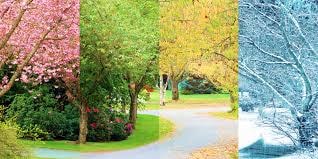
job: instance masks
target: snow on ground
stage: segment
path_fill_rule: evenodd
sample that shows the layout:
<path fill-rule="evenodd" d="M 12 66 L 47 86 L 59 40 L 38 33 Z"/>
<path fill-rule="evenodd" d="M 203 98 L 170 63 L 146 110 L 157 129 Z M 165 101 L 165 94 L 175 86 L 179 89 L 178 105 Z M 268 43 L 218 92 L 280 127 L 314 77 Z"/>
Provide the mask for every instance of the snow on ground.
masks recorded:
<path fill-rule="evenodd" d="M 261 130 L 256 124 L 258 114 L 256 113 L 250 112 L 246 112 L 240 111 L 239 114 L 239 149 L 241 149 L 253 144 L 254 143 L 260 139 L 261 139 Z"/>
<path fill-rule="evenodd" d="M 254 143 L 259 140 L 262 139 L 264 140 L 264 144 L 275 145 L 280 145 L 284 144 L 289 145 L 293 143 L 288 138 L 284 136 L 280 136 L 273 132 L 273 128 L 262 125 L 261 121 L 259 118 L 259 113 L 257 112 L 244 112 L 240 111 L 239 126 L 239 149 L 241 149 L 253 144 Z"/>
<path fill-rule="evenodd" d="M 290 155 L 287 155 L 283 157 L 278 158 L 281 159 L 317 159 L 318 157 L 318 150 L 315 152 L 297 152 Z"/>
<path fill-rule="evenodd" d="M 269 145 L 291 145 L 292 143 L 288 138 L 283 136 L 279 136 L 273 132 L 273 128 L 262 125 L 259 117 L 259 113 L 257 112 L 244 112 L 240 111 L 239 126 L 239 148 L 240 150 L 253 144 L 257 141 L 263 138 L 264 144 Z M 318 151 L 314 152 L 296 152 L 292 154 L 281 157 L 278 158 L 281 159 L 318 159 Z"/>

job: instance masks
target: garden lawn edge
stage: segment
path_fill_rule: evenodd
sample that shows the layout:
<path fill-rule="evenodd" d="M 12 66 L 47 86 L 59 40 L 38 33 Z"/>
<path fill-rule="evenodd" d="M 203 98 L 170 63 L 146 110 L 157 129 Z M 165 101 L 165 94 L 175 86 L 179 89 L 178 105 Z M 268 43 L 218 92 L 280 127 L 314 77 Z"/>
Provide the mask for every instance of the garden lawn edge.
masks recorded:
<path fill-rule="evenodd" d="M 73 141 L 68 141 L 64 140 L 60 141 L 39 141 L 21 140 L 23 144 L 27 147 L 32 148 L 42 148 L 62 150 L 84 152 L 108 152 L 124 150 L 136 148 L 142 146 L 156 142 L 166 138 L 168 136 L 173 133 L 175 127 L 172 122 L 164 118 L 158 116 L 152 115 L 142 114 L 138 114 L 137 124 L 133 134 L 129 136 L 127 140 L 120 141 L 104 142 L 88 142 L 83 145 L 74 144 L 76 143 Z M 163 131 L 159 131 L 162 129 Z M 160 127 L 159 125 L 160 122 Z"/>

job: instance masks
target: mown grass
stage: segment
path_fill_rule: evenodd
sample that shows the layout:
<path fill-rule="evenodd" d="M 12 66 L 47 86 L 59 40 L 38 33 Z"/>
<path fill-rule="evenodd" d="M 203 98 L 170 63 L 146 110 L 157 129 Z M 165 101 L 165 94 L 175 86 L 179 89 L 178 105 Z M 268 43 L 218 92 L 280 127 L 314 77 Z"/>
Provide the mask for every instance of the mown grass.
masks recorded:
<path fill-rule="evenodd" d="M 174 127 L 173 123 L 165 119 L 161 118 L 157 116 L 149 115 L 139 114 L 137 120 L 136 129 L 133 134 L 129 136 L 127 140 L 112 142 L 89 142 L 85 144 L 81 145 L 76 144 L 71 141 L 35 141 L 23 140 L 23 142 L 27 147 L 34 148 L 45 148 L 56 149 L 76 151 L 85 152 L 108 151 L 112 151 L 128 149 L 134 148 L 154 142 L 168 135 L 173 131 Z M 160 124 L 160 129 L 159 127 Z"/>
<path fill-rule="evenodd" d="M 158 89 L 150 94 L 150 99 L 146 104 L 145 109 L 150 110 L 164 108 L 186 108 L 193 107 L 201 105 L 211 105 L 209 106 L 218 105 L 228 105 L 230 100 L 229 99 L 229 94 L 198 94 L 184 95 L 180 93 L 180 100 L 176 102 L 171 100 L 172 96 L 172 92 L 169 90 L 167 90 L 165 99 L 166 103 L 166 107 L 160 107 L 159 104 L 160 97 Z"/>
<path fill-rule="evenodd" d="M 194 94 L 186 95 L 179 93 L 180 100 L 178 101 L 180 102 L 199 103 L 218 103 L 229 102 L 229 94 Z M 160 98 L 159 91 L 157 90 L 151 93 L 151 98 L 150 102 L 153 103 L 151 102 L 159 103 Z M 171 90 L 167 90 L 166 92 L 166 96 L 165 98 L 167 102 L 171 102 L 172 96 L 172 92 Z"/>

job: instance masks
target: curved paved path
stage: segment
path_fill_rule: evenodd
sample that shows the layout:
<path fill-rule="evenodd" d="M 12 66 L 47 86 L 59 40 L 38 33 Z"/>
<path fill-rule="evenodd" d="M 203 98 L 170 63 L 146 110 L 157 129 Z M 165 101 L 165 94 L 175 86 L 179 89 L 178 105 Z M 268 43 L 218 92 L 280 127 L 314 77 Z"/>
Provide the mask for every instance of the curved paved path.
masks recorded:
<path fill-rule="evenodd" d="M 237 122 L 228 120 L 223 120 L 212 118 L 206 112 L 219 111 L 227 111 L 228 108 L 222 107 L 214 107 L 212 108 L 179 109 L 168 109 L 148 111 L 144 111 L 140 113 L 159 115 L 170 120 L 176 124 L 176 132 L 169 138 L 144 146 L 135 149 L 112 152 L 84 153 L 70 152 L 66 151 L 43 149 L 39 149 L 36 153 L 37 156 L 42 157 L 69 158 L 92 159 L 151 159 L 184 159 L 188 158 L 191 152 L 209 145 L 214 144 L 223 138 L 224 139 L 230 136 L 236 136 L 237 128 Z"/>

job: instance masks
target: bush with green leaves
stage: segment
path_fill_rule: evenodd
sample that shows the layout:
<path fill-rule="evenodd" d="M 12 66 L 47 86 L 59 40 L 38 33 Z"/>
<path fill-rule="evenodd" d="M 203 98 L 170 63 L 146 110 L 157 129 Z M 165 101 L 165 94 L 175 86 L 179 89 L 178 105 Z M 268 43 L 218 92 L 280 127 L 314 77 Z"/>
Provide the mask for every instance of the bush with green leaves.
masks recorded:
<path fill-rule="evenodd" d="M 117 118 L 116 120 L 111 123 L 111 140 L 114 141 L 118 141 L 127 139 L 127 138 L 129 134 L 126 130 L 126 126 L 125 128 L 126 123 L 120 118 Z"/>
<path fill-rule="evenodd" d="M 45 84 L 36 87 L 25 93 L 16 94 L 11 103 L 5 111 L 5 119 L 14 119 L 21 129 L 19 131 L 21 138 L 33 140 L 78 140 L 79 124 L 79 112 L 77 108 L 64 100 L 63 90 L 57 90 L 56 86 L 49 84 Z M 125 140 L 132 131 L 127 131 L 126 125 L 128 124 L 128 118 L 127 114 L 119 111 L 118 106 L 110 108 L 109 103 L 106 103 L 101 106 L 90 107 L 86 108 L 89 113 L 88 130 L 88 141 L 96 141 L 98 142 L 116 140 Z M 121 122 L 117 122 L 119 118 Z"/>
<path fill-rule="evenodd" d="M 77 138 L 78 126 L 78 113 L 77 108 L 70 105 L 62 105 L 65 103 L 58 100 L 59 96 L 56 96 L 53 91 L 55 89 L 51 86 L 43 85 L 45 86 L 40 86 L 26 93 L 21 94 L 17 94 L 7 110 L 6 111 L 6 118 L 14 118 L 19 126 L 21 127 L 21 133 L 23 138 L 32 139 L 41 139 L 45 140 L 56 139 L 63 139 L 74 140 Z"/>
<path fill-rule="evenodd" d="M 34 140 L 47 140 L 51 139 L 50 134 L 47 132 L 41 129 L 40 126 L 36 125 L 31 125 L 27 126 L 22 126 L 25 127 L 17 132 L 25 139 Z"/>
<path fill-rule="evenodd" d="M 221 90 L 217 88 L 211 83 L 204 79 L 203 78 L 195 77 L 190 76 L 185 80 L 181 82 L 179 86 L 181 87 L 181 93 L 186 95 L 193 94 L 205 94 L 218 93 L 222 93 L 222 90 Z"/>
<path fill-rule="evenodd" d="M 19 128 L 17 125 L 13 124 L 10 122 L 0 122 L 0 158 L 3 159 L 26 158 L 29 154 L 28 150 L 23 147 L 21 143 L 19 143 L 18 136 L 17 132 Z"/>
<path fill-rule="evenodd" d="M 108 107 L 102 107 L 100 108 L 93 108 L 89 109 L 90 114 L 89 121 L 89 129 L 87 139 L 89 141 L 95 141 L 99 142 L 106 141 L 118 141 L 127 139 L 127 137 L 132 133 L 125 127 L 129 124 L 128 122 L 128 118 L 127 114 L 120 112 L 119 112 Z"/>

